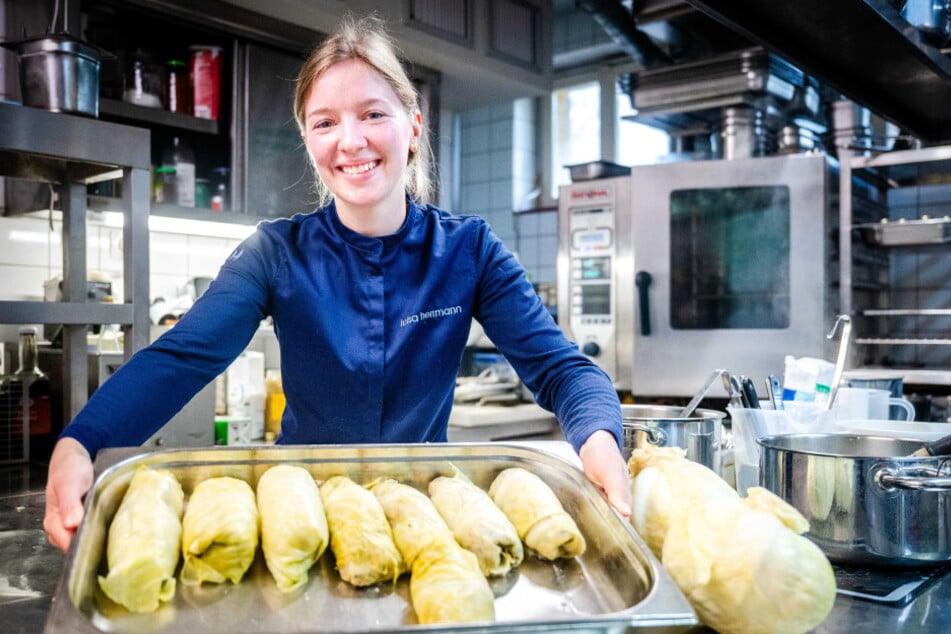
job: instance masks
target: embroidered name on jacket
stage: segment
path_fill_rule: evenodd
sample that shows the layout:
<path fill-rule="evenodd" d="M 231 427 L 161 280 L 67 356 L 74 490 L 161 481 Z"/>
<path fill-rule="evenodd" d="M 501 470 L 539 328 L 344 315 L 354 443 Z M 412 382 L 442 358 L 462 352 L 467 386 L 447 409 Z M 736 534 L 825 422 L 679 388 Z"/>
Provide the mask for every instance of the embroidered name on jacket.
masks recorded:
<path fill-rule="evenodd" d="M 462 313 L 462 307 L 457 305 L 452 307 L 442 308 L 427 311 L 423 311 L 413 314 L 401 319 L 400 324 L 402 328 L 412 323 L 416 323 L 430 319 L 437 319 Z"/>

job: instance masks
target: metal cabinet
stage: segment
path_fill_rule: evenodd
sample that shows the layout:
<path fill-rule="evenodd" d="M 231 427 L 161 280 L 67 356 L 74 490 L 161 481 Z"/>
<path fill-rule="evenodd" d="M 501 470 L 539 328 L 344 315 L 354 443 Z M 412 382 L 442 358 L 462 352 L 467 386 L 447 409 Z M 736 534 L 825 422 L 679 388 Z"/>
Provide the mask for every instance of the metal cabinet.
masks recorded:
<path fill-rule="evenodd" d="M 853 366 L 879 366 L 922 370 L 946 368 L 951 361 L 951 239 L 951 146 L 937 146 L 918 150 L 903 150 L 881 153 L 840 150 L 840 237 L 841 269 L 839 289 L 842 311 L 852 315 L 856 322 Z"/>
<path fill-rule="evenodd" d="M 124 355 L 126 359 L 149 343 L 149 274 L 148 239 L 150 144 L 149 132 L 143 129 L 0 102 L 0 175 L 51 184 L 57 190 L 63 213 L 62 236 L 63 300 L 59 302 L 20 301 L 0 301 L 0 324 L 63 324 L 64 419 L 70 420 L 87 401 L 87 328 L 93 324 L 119 324 L 124 332 Z M 87 302 L 86 222 L 87 210 L 87 188 L 90 183 L 121 178 L 121 195 L 116 202 L 124 215 L 123 234 L 123 279 L 125 303 L 112 304 Z"/>

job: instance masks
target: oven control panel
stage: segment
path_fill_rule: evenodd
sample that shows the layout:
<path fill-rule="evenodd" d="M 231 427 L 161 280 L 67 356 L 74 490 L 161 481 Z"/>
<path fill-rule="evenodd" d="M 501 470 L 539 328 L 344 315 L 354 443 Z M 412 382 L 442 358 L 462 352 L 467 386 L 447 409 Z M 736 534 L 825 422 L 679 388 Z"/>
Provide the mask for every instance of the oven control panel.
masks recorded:
<path fill-rule="evenodd" d="M 582 352 L 593 360 L 613 378 L 616 370 L 614 339 L 616 320 L 614 284 L 615 252 L 614 205 L 609 202 L 574 206 L 568 210 L 569 266 L 569 320 L 572 333 L 576 338 Z"/>

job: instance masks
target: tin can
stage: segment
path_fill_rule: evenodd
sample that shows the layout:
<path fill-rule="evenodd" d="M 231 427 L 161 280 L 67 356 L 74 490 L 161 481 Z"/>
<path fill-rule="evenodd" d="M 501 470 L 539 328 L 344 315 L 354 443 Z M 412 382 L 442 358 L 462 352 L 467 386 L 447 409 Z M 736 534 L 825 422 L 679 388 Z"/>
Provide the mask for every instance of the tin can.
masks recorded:
<path fill-rule="evenodd" d="M 215 46 L 193 46 L 189 49 L 191 53 L 190 71 L 192 82 L 192 95 L 193 113 L 195 117 L 214 120 L 218 120 L 220 95 L 222 56 L 222 48 Z"/>

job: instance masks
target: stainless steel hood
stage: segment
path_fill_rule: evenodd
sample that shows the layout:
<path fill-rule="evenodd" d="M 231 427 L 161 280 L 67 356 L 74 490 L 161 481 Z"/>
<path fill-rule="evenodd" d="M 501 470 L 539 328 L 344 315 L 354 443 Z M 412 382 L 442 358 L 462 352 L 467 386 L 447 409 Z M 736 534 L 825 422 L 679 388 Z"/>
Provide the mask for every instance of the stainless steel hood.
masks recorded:
<path fill-rule="evenodd" d="M 686 0 L 695 8 L 789 61 L 800 69 L 927 143 L 951 142 L 951 61 L 920 31 L 907 22 L 891 0 L 796 0 L 792 2 L 764 2 L 760 0 Z"/>

